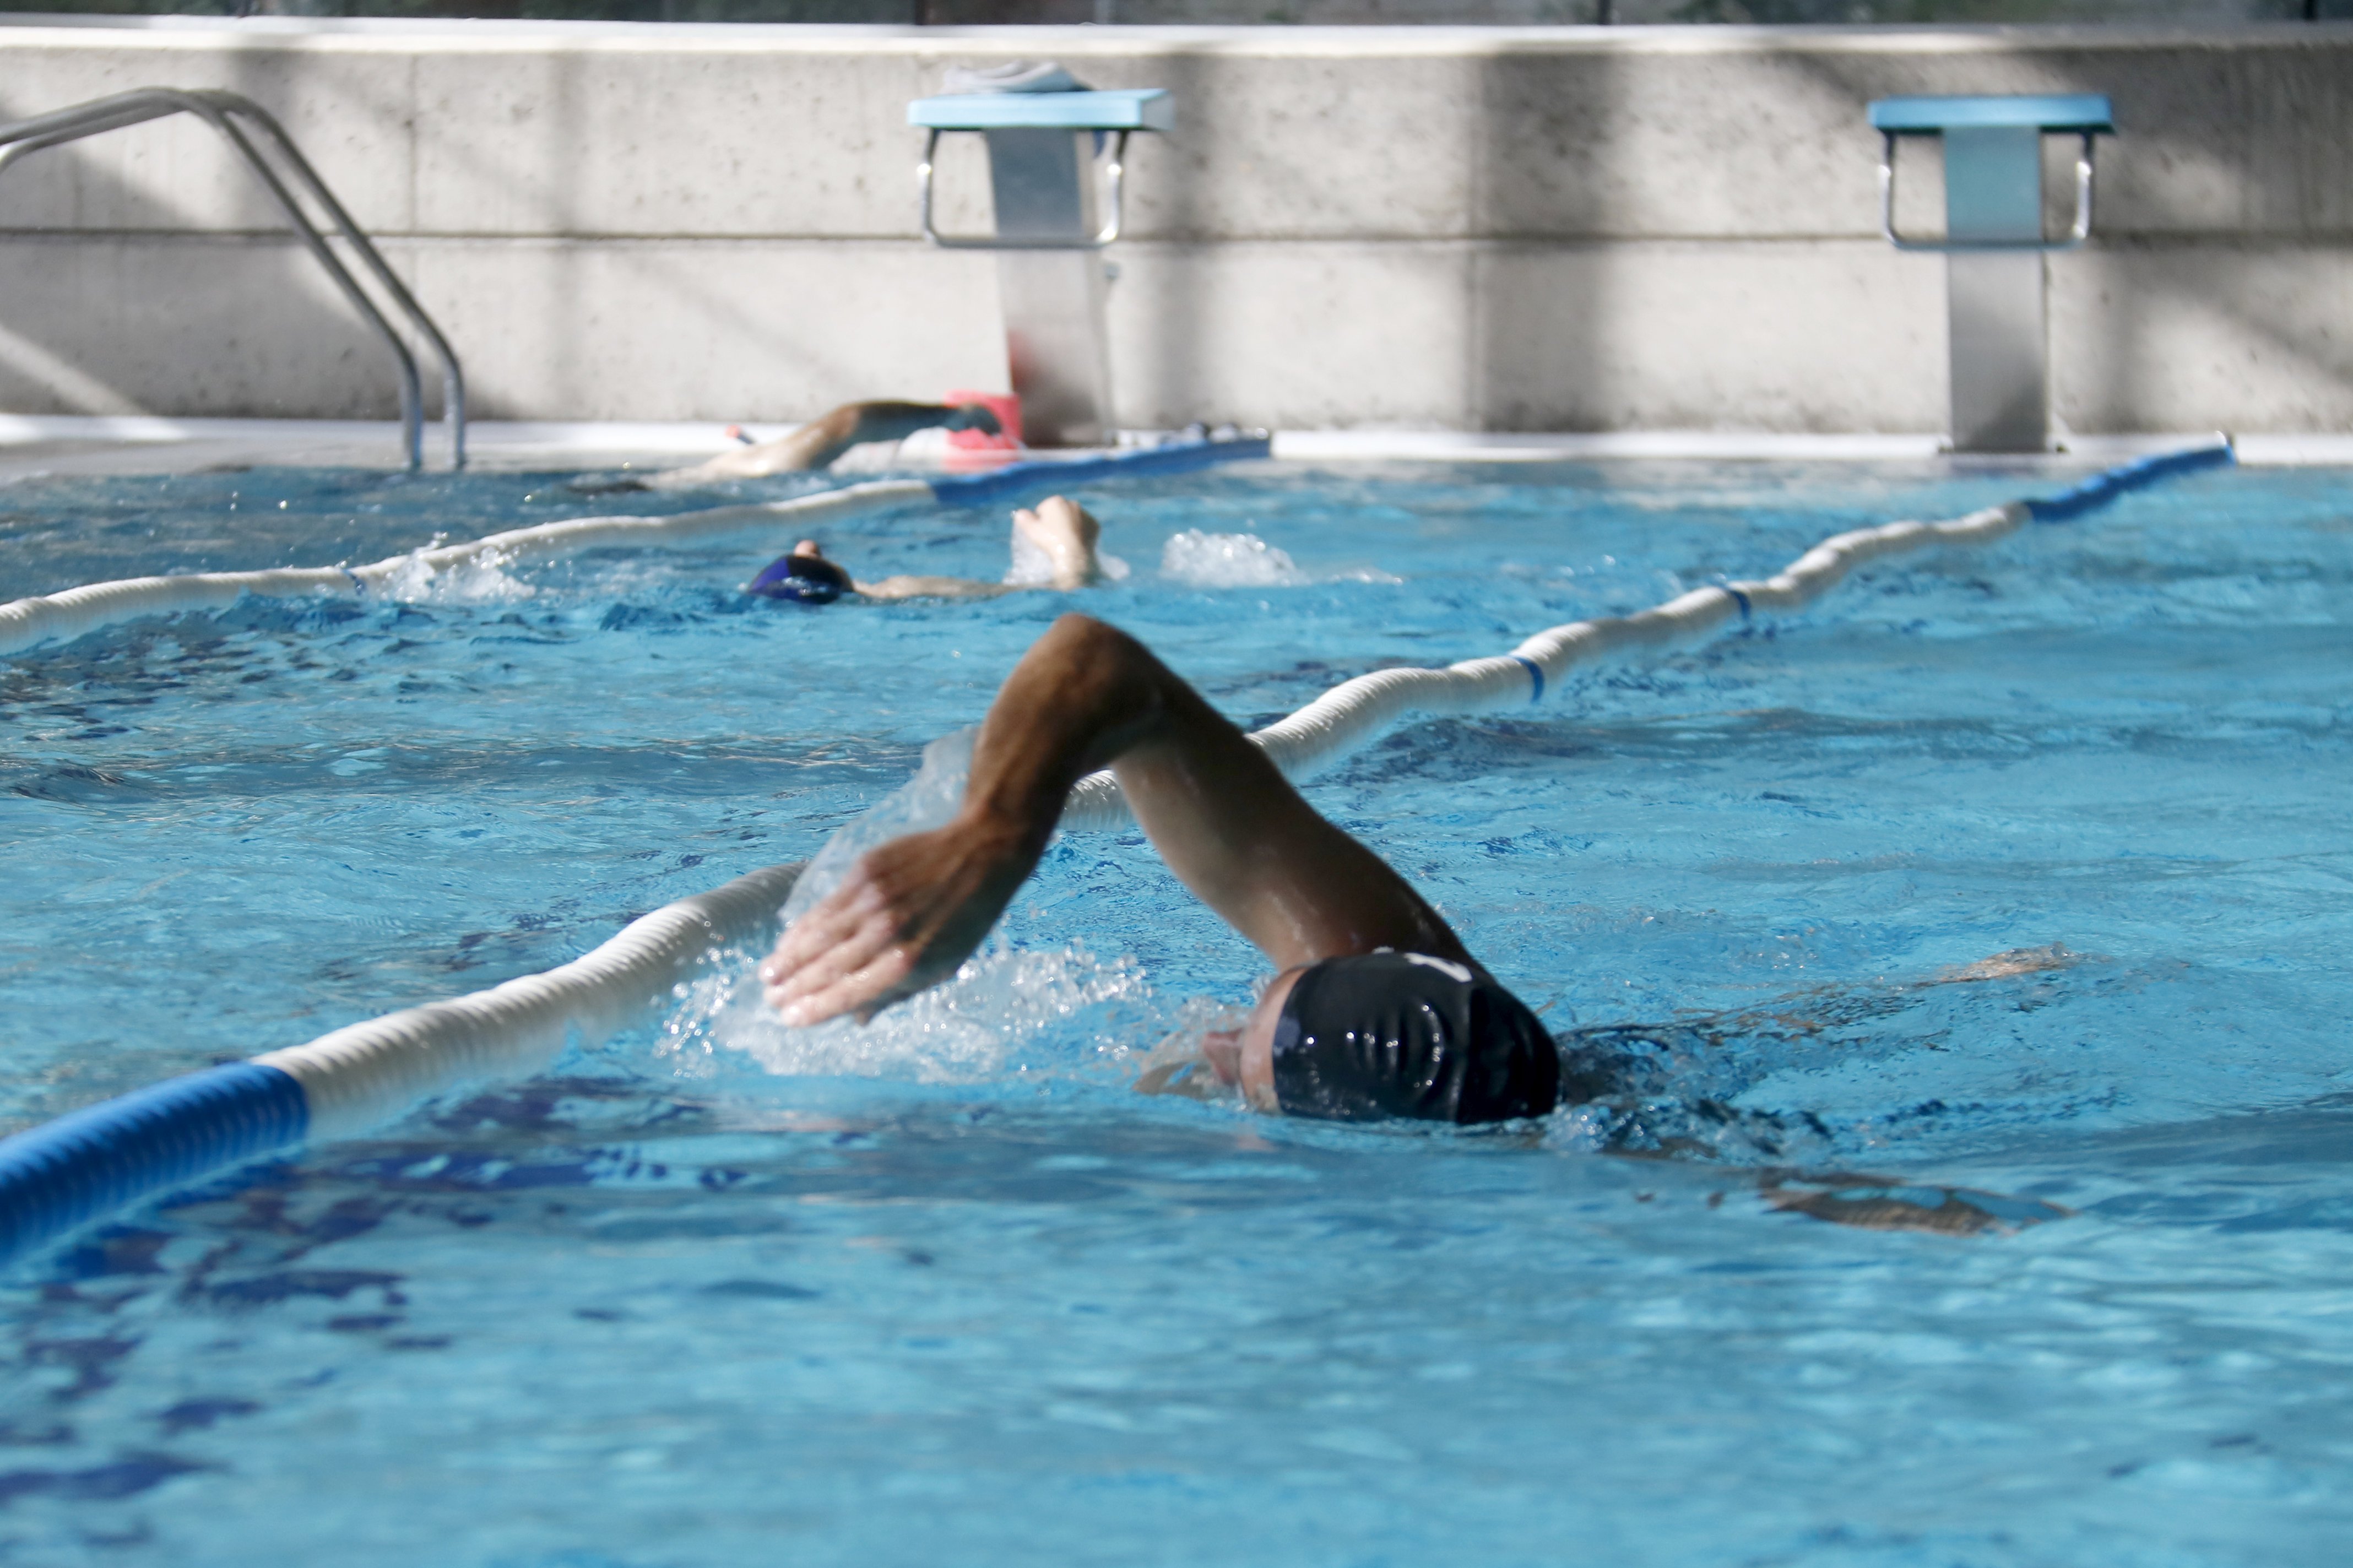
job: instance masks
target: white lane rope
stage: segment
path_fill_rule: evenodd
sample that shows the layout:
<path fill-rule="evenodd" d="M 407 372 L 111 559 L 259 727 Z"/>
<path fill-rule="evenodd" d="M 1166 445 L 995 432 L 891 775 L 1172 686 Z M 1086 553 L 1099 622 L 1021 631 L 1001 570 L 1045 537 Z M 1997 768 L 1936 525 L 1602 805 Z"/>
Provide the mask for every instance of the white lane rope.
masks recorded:
<path fill-rule="evenodd" d="M 300 1083 L 308 1102 L 311 1136 L 347 1135 L 404 1110 L 427 1097 L 467 1083 L 527 1075 L 552 1062 L 570 1038 L 590 1047 L 605 1039 L 676 984 L 697 960 L 737 939 L 767 929 L 802 872 L 801 863 L 766 868 L 640 917 L 587 954 L 558 967 L 460 997 L 413 1007 L 338 1029 L 304 1044 L 255 1057 L 252 1062 L 281 1070 Z"/>
<path fill-rule="evenodd" d="M 364 565 L 294 568 L 144 577 L 90 584 L 0 605 L 0 658 L 47 642 L 63 642 L 135 618 L 228 609 L 244 595 L 287 598 L 316 594 L 354 600 L 382 595 L 406 576 L 479 567 L 505 569 L 595 549 L 674 543 L 772 521 L 811 526 L 892 505 L 934 500 L 934 487 L 919 479 L 871 482 L 776 502 L 743 504 L 665 516 L 621 516 L 574 519 L 507 531 L 468 542 L 424 549 Z"/>
<path fill-rule="evenodd" d="M 1250 735 L 1287 777 L 1298 779 L 1369 742 L 1409 712 L 1449 716 L 1539 702 L 1572 668 L 1631 649 L 1658 648 L 1694 639 L 1736 617 L 1802 609 L 1865 562 L 1934 547 L 1983 544 L 2010 534 L 2032 515 L 2030 503 L 2020 500 L 1942 522 L 1900 521 L 1843 532 L 1820 542 L 1772 577 L 1694 589 L 1661 605 L 1629 616 L 1583 620 L 1549 628 L 1526 638 L 1510 655 L 1471 659 L 1441 668 L 1398 668 L 1371 672 L 1340 684 L 1286 718 Z M 1114 776 L 1104 770 L 1082 780 L 1072 790 L 1060 823 L 1066 828 L 1110 830 L 1133 820 Z"/>

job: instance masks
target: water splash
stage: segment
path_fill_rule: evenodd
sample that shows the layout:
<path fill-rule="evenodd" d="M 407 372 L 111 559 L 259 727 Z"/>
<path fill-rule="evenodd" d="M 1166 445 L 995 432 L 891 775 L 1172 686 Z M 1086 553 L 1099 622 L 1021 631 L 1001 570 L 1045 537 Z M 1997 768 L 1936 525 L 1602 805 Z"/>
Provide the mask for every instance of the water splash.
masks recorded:
<path fill-rule="evenodd" d="M 1362 568 L 1319 574 L 1302 569 L 1287 552 L 1252 533 L 1209 533 L 1198 529 L 1188 529 L 1169 537 L 1164 547 L 1160 571 L 1164 577 L 1199 588 L 1293 587 L 1325 582 L 1395 584 L 1403 580 L 1388 573 Z"/>
<path fill-rule="evenodd" d="M 434 543 L 409 553 L 385 581 L 380 593 L 395 602 L 411 604 L 471 605 L 517 602 L 535 596 L 538 589 L 512 576 L 504 568 L 512 563 L 513 556 L 494 551 L 471 557 L 448 568 L 437 569 L 427 561 L 427 553 L 442 542 L 438 536 Z"/>
<path fill-rule="evenodd" d="M 655 1052 L 684 1078 L 717 1077 L 734 1062 L 775 1077 L 845 1076 L 895 1079 L 925 1083 L 971 1083 L 1030 1073 L 1080 1073 L 1104 1065 L 1124 1072 L 1134 1058 L 1140 1012 L 1157 1013 L 1145 973 L 1132 956 L 1102 961 L 1076 941 L 1056 950 L 1014 951 L 1000 947 L 967 961 L 950 980 L 888 1010 L 865 1026 L 845 1017 L 804 1029 L 786 1026 L 763 1001 L 750 954 L 732 954 L 726 963 L 680 988 L 683 1004 L 666 1023 Z"/>
<path fill-rule="evenodd" d="M 1303 586 L 1312 581 L 1287 552 L 1250 533 L 1209 533 L 1198 529 L 1188 529 L 1169 537 L 1163 549 L 1161 575 L 1200 588 Z"/>
<path fill-rule="evenodd" d="M 731 1057 L 772 1076 L 865 1076 L 933 1082 L 973 1082 L 997 1077 L 1011 1068 L 1070 1068 L 1108 1063 L 1124 1068 L 1158 1012 L 1143 970 L 1132 956 L 1101 960 L 1077 941 L 1050 951 L 1015 951 L 1001 940 L 965 963 L 950 980 L 890 1009 L 865 1026 L 845 1017 L 804 1029 L 787 1026 L 765 1005 L 754 967 L 762 953 L 738 948 L 712 955 L 703 974 L 676 988 L 680 1005 L 665 1023 L 656 1053 L 686 1078 L 717 1076 Z M 954 816 L 964 798 L 977 729 L 965 729 L 932 742 L 914 778 L 836 835 L 811 862 L 778 917 L 786 928 L 834 890 L 866 850 L 892 838 L 941 826 Z M 1017 1047 L 1047 1045 L 1051 1061 L 1015 1062 Z"/>
<path fill-rule="evenodd" d="M 975 726 L 955 731 L 926 745 L 916 776 L 883 801 L 834 834 L 805 870 L 780 913 L 780 923 L 787 927 L 840 885 L 860 855 L 891 839 L 943 826 L 954 817 L 963 802 L 978 729 Z"/>

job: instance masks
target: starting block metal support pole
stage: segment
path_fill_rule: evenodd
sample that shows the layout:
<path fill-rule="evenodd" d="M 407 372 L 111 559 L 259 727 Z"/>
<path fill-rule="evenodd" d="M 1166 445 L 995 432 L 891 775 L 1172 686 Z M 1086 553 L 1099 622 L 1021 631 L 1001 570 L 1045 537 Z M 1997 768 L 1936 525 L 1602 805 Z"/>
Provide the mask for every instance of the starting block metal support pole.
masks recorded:
<path fill-rule="evenodd" d="M 1095 254 L 1120 236 L 1125 148 L 1133 132 L 1173 130 L 1173 102 L 1162 89 L 956 94 L 915 100 L 909 107 L 909 123 L 929 132 L 918 173 L 920 226 L 927 240 L 940 247 L 997 251 L 1012 391 L 1019 397 L 1025 442 L 1039 447 L 1101 446 L 1114 436 L 1106 321 L 1106 277 Z M 939 234 L 933 222 L 934 161 L 940 136 L 947 132 L 976 132 L 987 139 L 996 218 L 994 237 L 951 237 Z M 1098 226 L 1092 154 L 1113 138 L 1105 171 L 1104 217 Z"/>
<path fill-rule="evenodd" d="M 2045 253 L 2082 246 L 2092 230 L 2094 135 L 2114 131 L 2109 100 L 2097 94 L 2060 96 L 1899 98 L 1872 103 L 1869 120 L 1883 137 L 1880 174 L 1883 233 L 1899 250 L 1945 253 L 1947 268 L 1951 446 L 1958 452 L 2035 452 L 2048 448 L 2049 430 Z M 1942 139 L 1947 226 L 1941 240 L 1901 236 L 1894 221 L 1894 165 L 1897 137 L 1933 134 Z M 2042 137 L 2050 132 L 2079 134 L 2074 221 L 2066 236 L 2053 240 L 2042 229 Z"/>

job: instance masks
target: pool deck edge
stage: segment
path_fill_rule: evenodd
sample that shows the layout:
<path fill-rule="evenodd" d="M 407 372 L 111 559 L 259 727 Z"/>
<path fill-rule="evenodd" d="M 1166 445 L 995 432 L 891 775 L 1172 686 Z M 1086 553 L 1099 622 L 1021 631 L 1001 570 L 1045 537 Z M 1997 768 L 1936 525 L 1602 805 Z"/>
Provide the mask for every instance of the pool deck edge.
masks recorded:
<path fill-rule="evenodd" d="M 0 415 L 0 481 L 47 475 L 170 473 L 268 464 L 397 468 L 398 427 L 393 422 Z M 1944 458 L 1960 464 L 2036 462 L 2037 456 L 1952 457 L 1934 434 L 1834 434 L 1685 430 L 1533 434 L 1409 430 L 1284 430 L 1272 437 L 1275 459 L 1303 463 L 1415 462 L 1489 463 L 1630 460 L 1918 462 Z M 487 469 L 668 465 L 727 449 L 730 427 L 714 423 L 478 421 L 468 427 L 473 467 Z M 2353 466 L 2353 434 L 2280 433 L 2236 437 L 2240 461 L 2252 466 Z M 2212 432 L 2155 435 L 2069 435 L 2047 459 L 2057 463 L 2115 462 L 2198 444 Z M 441 466 L 436 431 L 428 438 L 428 468 Z M 752 427 L 748 433 L 765 440 L 792 426 Z M 836 471 L 858 471 L 872 465 L 854 462 Z"/>

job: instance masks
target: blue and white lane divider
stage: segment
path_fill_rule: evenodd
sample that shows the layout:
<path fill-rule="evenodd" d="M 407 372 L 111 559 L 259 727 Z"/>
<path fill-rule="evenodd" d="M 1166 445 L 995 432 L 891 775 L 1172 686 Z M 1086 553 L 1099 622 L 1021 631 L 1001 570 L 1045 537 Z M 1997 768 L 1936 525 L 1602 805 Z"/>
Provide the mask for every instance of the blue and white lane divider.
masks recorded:
<path fill-rule="evenodd" d="M 672 545 L 766 522 L 800 530 L 899 505 L 974 505 L 1099 480 L 1179 473 L 1270 455 L 1269 438 L 1258 436 L 1226 439 L 1187 439 L 1087 458 L 1016 462 L 985 473 L 917 479 L 871 481 L 776 502 L 737 505 L 666 516 L 582 518 L 504 531 L 469 542 L 422 550 L 364 565 L 183 574 L 106 582 L 0 605 L 0 657 L 145 616 L 228 609 L 244 595 L 283 598 L 317 595 L 360 600 L 406 583 L 474 567 L 507 568 L 602 548 Z"/>
<path fill-rule="evenodd" d="M 463 1084 L 526 1076 L 552 1062 L 569 1038 L 594 1045 L 665 995 L 704 953 L 767 931 L 803 868 L 796 864 L 768 868 L 641 917 L 593 952 L 562 966 L 459 998 L 405 1010 L 333 1031 L 305 1045 L 204 1069 L 74 1111 L 0 1142 L 0 1262 L 17 1258 L 90 1221 L 228 1167 L 309 1142 L 353 1134 Z"/>
<path fill-rule="evenodd" d="M 1570 623 L 1535 634 L 1507 655 L 1463 661 L 1441 669 L 1402 668 L 1372 672 L 1340 684 L 1292 715 L 1251 735 L 1287 776 L 1297 779 L 1368 742 L 1409 712 L 1446 716 L 1525 706 L 1558 689 L 1570 668 L 1620 652 L 1688 642 L 1735 618 L 1799 611 L 1867 561 L 1936 547 L 1982 544 L 2003 537 L 2031 519 L 2063 521 L 2167 478 L 2235 461 L 2229 441 L 2220 437 L 2213 445 L 2144 458 L 2104 472 L 2053 498 L 2019 500 L 1944 522 L 1901 521 L 1850 531 L 1824 540 L 1771 578 L 1704 586 L 1638 614 Z M 1115 778 L 1106 770 L 1083 779 L 1074 789 L 1062 821 L 1067 827 L 1116 828 L 1130 817 Z"/>
<path fill-rule="evenodd" d="M 82 1225 L 236 1164 L 299 1144 L 357 1133 L 465 1084 L 529 1074 L 550 1063 L 569 1037 L 594 1043 L 665 996 L 698 958 L 739 938 L 765 933 L 802 870 L 793 865 L 765 868 L 640 918 L 591 953 L 554 970 L 336 1030 L 307 1044 L 202 1071 L 79 1110 L 0 1142 L 0 1262 L 22 1257 Z M 1404 711 L 1454 712 L 1529 703 L 1556 689 L 1567 668 L 1618 648 L 1664 646 L 1738 616 L 1800 608 L 1865 561 L 1936 545 L 1975 544 L 2002 537 L 2031 519 L 2062 521 L 2173 475 L 2233 461 L 2226 443 L 2113 468 L 2057 497 L 2010 503 L 1944 523 L 1898 522 L 1826 539 L 1772 578 L 1701 589 L 1642 614 L 1569 624 L 1529 637 L 1514 654 L 1434 669 L 1387 669 L 1345 683 L 1254 738 L 1293 776 L 1364 742 Z M 1075 788 L 1065 826 L 1115 825 L 1126 812 L 1106 773 Z M 1075 465 L 1041 465 L 1040 487 L 1067 481 Z"/>

